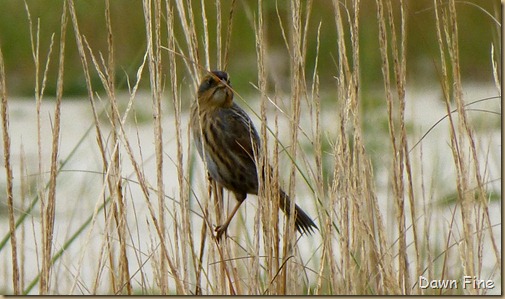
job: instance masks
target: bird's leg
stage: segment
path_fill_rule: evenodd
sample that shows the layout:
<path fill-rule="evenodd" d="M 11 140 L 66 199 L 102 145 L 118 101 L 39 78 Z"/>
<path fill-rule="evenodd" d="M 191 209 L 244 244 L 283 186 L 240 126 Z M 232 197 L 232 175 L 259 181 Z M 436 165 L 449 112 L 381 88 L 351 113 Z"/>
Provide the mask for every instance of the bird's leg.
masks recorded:
<path fill-rule="evenodd" d="M 225 222 L 221 225 L 220 225 L 215 228 L 216 234 L 216 239 L 219 241 L 224 233 L 225 233 L 231 221 L 245 199 L 247 195 L 235 194 L 238 202 L 237 203 Z"/>
<path fill-rule="evenodd" d="M 216 232 L 216 237 L 218 241 L 220 240 L 223 234 L 224 233 L 225 233 L 232 219 L 239 208 L 241 206 L 242 202 L 238 202 L 231 213 L 228 217 L 224 224 L 217 226 L 215 230 Z"/>

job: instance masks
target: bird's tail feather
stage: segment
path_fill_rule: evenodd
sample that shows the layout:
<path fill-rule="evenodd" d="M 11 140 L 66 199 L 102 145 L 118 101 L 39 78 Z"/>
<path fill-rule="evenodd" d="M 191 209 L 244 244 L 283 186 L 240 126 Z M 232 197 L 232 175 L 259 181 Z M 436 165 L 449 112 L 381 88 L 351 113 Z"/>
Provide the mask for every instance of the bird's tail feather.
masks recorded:
<path fill-rule="evenodd" d="M 318 229 L 316 225 L 312 220 L 299 206 L 295 204 L 295 225 L 297 230 L 301 233 L 311 234 L 315 230 L 313 229 Z M 279 191 L 280 197 L 279 208 L 289 217 L 290 215 L 290 210 L 291 202 L 289 196 L 281 189 Z"/>

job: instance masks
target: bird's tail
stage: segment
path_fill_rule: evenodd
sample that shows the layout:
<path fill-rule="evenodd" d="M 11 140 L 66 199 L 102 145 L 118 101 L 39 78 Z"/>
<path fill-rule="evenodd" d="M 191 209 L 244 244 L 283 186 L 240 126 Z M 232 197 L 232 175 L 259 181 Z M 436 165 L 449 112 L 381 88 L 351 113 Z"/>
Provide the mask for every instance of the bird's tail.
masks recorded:
<path fill-rule="evenodd" d="M 297 230 L 301 233 L 311 234 L 314 230 L 315 227 L 316 231 L 318 229 L 316 225 L 312 220 L 299 206 L 295 204 L 295 225 Z M 290 215 L 290 210 L 291 202 L 289 196 L 281 189 L 279 191 L 280 197 L 279 208 L 289 217 Z"/>

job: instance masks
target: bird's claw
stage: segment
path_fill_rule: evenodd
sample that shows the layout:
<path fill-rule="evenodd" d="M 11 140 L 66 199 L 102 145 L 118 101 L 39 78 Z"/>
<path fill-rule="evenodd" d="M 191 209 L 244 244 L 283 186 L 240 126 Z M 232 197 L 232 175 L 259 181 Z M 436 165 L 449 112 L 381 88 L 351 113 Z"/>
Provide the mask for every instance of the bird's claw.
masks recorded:
<path fill-rule="evenodd" d="M 225 234 L 226 236 L 227 227 L 220 225 L 218 225 L 215 229 L 216 234 L 216 238 L 218 242 L 221 240 L 223 234 Z"/>

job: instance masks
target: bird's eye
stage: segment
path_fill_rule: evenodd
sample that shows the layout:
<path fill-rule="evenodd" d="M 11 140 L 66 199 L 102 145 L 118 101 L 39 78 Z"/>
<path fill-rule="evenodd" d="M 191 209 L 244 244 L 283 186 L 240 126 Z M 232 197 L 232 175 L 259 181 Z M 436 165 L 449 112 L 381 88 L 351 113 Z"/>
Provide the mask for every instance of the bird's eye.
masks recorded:
<path fill-rule="evenodd" d="M 203 86 L 206 89 L 212 88 L 211 87 L 214 85 L 215 81 L 213 78 L 208 78 L 204 81 Z"/>
<path fill-rule="evenodd" d="M 208 88 L 211 87 L 212 84 L 214 80 L 211 78 L 209 78 L 204 81 L 204 85 Z"/>
<path fill-rule="evenodd" d="M 214 79 L 212 78 L 206 78 L 205 81 L 204 79 L 200 85 L 198 92 L 200 93 L 204 92 L 209 89 L 211 88 L 214 83 Z"/>

